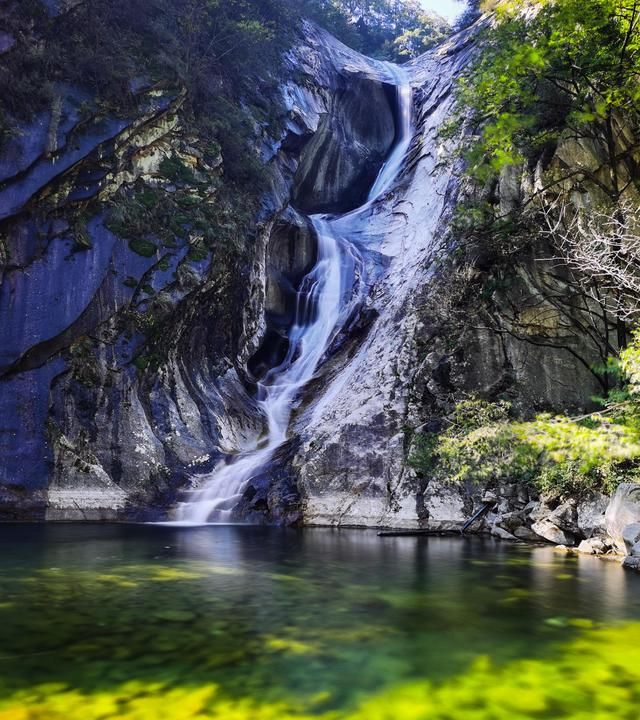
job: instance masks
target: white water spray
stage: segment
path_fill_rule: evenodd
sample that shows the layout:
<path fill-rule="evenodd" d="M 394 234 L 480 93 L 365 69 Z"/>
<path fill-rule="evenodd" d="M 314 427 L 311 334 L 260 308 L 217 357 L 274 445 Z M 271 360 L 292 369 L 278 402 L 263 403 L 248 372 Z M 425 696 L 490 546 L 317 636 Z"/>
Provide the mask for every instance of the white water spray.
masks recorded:
<path fill-rule="evenodd" d="M 276 450 L 285 442 L 295 399 L 299 392 L 313 377 L 321 360 L 348 315 L 344 297 L 348 296 L 353 282 L 352 263 L 344 263 L 342 258 L 359 256 L 359 252 L 349 239 L 349 228 L 356 230 L 360 219 L 376 200 L 387 193 L 400 171 L 412 138 L 412 94 L 407 75 L 401 68 L 389 64 L 384 66 L 397 89 L 397 126 L 394 147 L 375 180 L 365 204 L 343 216 L 313 215 L 310 219 L 317 237 L 317 260 L 312 270 L 305 276 L 297 293 L 294 323 L 289 332 L 289 346 L 286 356 L 279 365 L 269 370 L 257 386 L 257 404 L 266 419 L 266 434 L 256 440 L 255 448 L 243 452 L 201 479 L 201 487 L 191 492 L 188 501 L 177 506 L 176 517 L 179 522 L 193 524 L 218 523 L 228 521 L 248 482 L 266 467 Z M 340 236 L 335 226 L 340 220 Z"/>

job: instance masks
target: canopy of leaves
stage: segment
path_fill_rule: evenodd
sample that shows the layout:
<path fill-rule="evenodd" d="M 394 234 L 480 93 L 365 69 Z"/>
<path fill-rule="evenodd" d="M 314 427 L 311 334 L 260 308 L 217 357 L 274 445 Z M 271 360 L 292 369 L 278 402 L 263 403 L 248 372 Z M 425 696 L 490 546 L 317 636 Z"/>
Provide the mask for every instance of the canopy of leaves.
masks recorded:
<path fill-rule="evenodd" d="M 11 19 L 12 34 L 20 41 L 6 54 L 0 67 L 0 90 L 1 106 L 5 113 L 24 119 L 47 103 L 54 83 L 68 83 L 87 90 L 122 111 L 131 100 L 131 82 L 141 77 L 153 82 L 178 82 L 189 88 L 191 101 L 197 106 L 204 96 L 218 93 L 222 84 L 234 85 L 261 69 L 270 67 L 294 23 L 289 0 L 116 0 L 85 0 L 56 15 L 49 14 L 40 0 L 11 3 L 0 12 L 0 21 Z"/>
<path fill-rule="evenodd" d="M 405 61 L 422 53 L 446 37 L 450 30 L 445 20 L 435 14 L 426 12 L 418 0 L 306 0 L 306 12 L 351 47 L 371 56 L 394 61 Z"/>
<path fill-rule="evenodd" d="M 640 114 L 640 0 L 534 0 L 526 3 L 504 2 L 497 6 L 494 24 L 484 32 L 482 57 L 460 86 L 460 107 L 470 111 L 479 136 L 469 156 L 471 172 L 482 179 L 511 164 L 539 155 L 546 146 L 553 145 L 563 130 L 597 141 L 607 148 L 612 169 L 632 148 L 621 149 L 623 126 L 636 128 Z M 623 190 L 614 176 L 608 193 L 616 199 Z"/>
<path fill-rule="evenodd" d="M 14 44 L 0 62 L 0 138 L 20 131 L 20 126 L 38 112 L 50 108 L 54 98 L 68 87 L 81 88 L 102 111 L 122 115 L 135 111 L 136 98 L 132 88 L 146 82 L 186 88 L 189 107 L 207 135 L 223 146 L 223 155 L 235 157 L 234 168 L 246 154 L 246 114 L 237 106 L 258 106 L 268 125 L 277 114 L 276 102 L 269 98 L 269 89 L 284 50 L 293 42 L 301 19 L 306 16 L 320 23 L 358 50 L 381 57 L 399 59 L 412 57 L 443 37 L 448 28 L 443 20 L 426 15 L 416 0 L 152 0 L 79 0 L 62 4 L 56 14 L 41 0 L 9 0 L 0 7 L 0 25 Z"/>

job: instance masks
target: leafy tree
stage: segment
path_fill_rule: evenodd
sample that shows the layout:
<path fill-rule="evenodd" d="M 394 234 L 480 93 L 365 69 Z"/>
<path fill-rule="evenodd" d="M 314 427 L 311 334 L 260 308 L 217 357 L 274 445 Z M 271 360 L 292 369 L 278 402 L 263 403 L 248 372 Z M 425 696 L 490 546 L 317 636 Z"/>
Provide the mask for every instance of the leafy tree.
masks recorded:
<path fill-rule="evenodd" d="M 503 167 L 536 156 L 556 142 L 561 132 L 571 132 L 575 137 L 593 140 L 605 149 L 610 177 L 604 179 L 599 171 L 581 170 L 583 175 L 603 190 L 612 200 L 617 201 L 636 176 L 634 154 L 638 142 L 627 142 L 624 129 L 637 127 L 640 116 L 640 0 L 556 0 L 552 2 L 502 3 L 497 7 L 494 26 L 485 33 L 481 59 L 462 85 L 460 92 L 461 107 L 471 108 L 473 120 L 479 130 L 479 137 L 469 156 L 471 171 L 479 178 L 485 178 Z M 628 167 L 628 173 L 620 173 L 621 164 Z"/>
<path fill-rule="evenodd" d="M 311 2 L 307 5 L 309 14 L 347 43 L 356 49 L 366 54 L 388 60 L 403 61 L 423 53 L 447 35 L 450 29 L 446 22 L 438 16 L 427 13 L 417 0 L 321 0 L 315 3 Z"/>

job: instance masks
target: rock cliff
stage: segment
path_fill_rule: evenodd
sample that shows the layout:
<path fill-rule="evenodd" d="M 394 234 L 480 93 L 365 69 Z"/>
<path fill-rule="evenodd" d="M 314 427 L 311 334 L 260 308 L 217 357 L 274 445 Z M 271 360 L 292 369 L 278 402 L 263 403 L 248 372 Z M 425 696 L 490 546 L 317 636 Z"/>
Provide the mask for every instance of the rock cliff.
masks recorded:
<path fill-rule="evenodd" d="M 224 178 L 223 158 L 194 132 L 184 111 L 185 90 L 135 86 L 136 110 L 127 118 L 82 114 L 83 95 L 75 88 L 60 88 L 55 104 L 0 148 L 0 458 L 0 518 L 5 519 L 156 519 L 166 517 L 180 493 L 228 454 L 242 450 L 264 427 L 252 396 L 253 380 L 281 356 L 294 290 L 315 259 L 315 238 L 304 213 L 348 211 L 363 201 L 395 139 L 395 99 L 383 66 L 355 53 L 315 26 L 304 24 L 304 36 L 287 55 L 269 103 L 282 110 L 277 132 L 254 117 L 253 143 L 266 169 L 267 185 L 258 210 L 245 224 L 238 223 L 219 194 Z M 413 89 L 415 135 L 395 186 L 369 210 L 356 238 L 363 260 L 354 312 L 296 407 L 288 442 L 274 458 L 271 467 L 250 482 L 236 513 L 240 519 L 287 523 L 442 528 L 459 527 L 478 503 L 485 489 L 442 487 L 417 476 L 407 463 L 414 432 L 437 423 L 461 391 L 492 397 L 504 391 L 532 410 L 586 406 L 596 387 L 588 364 L 601 358 L 601 347 L 539 289 L 552 286 L 554 298 L 572 291 L 551 265 L 538 262 L 542 249 L 518 257 L 507 284 L 495 289 L 491 318 L 481 313 L 476 297 L 443 292 L 456 281 L 448 260 L 457 250 L 449 228 L 463 187 L 454 140 L 445 140 L 440 131 L 452 112 L 454 82 L 474 54 L 474 29 L 470 28 L 407 66 Z M 526 492 L 504 488 L 503 515 L 524 510 L 532 500 Z M 527 179 L 503 177 L 497 194 L 505 204 L 528 189 Z M 479 252 L 474 272 L 482 279 L 489 261 Z M 138 212 L 142 218 L 137 235 L 128 231 Z M 157 226 L 143 227 L 152 209 Z M 204 236 L 215 227 L 212 243 Z"/>

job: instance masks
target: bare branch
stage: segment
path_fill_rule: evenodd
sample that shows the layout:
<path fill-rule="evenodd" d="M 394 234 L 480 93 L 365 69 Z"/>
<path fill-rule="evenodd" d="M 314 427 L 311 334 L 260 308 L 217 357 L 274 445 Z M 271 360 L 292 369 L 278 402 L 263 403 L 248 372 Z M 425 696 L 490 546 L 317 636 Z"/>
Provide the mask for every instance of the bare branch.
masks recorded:
<path fill-rule="evenodd" d="M 547 227 L 546 233 L 561 255 L 553 260 L 562 260 L 576 272 L 585 291 L 619 319 L 636 321 L 640 319 L 640 209 L 627 202 L 620 202 L 609 210 L 597 210 L 589 207 L 577 210 L 560 198 L 553 203 L 541 206 Z"/>

